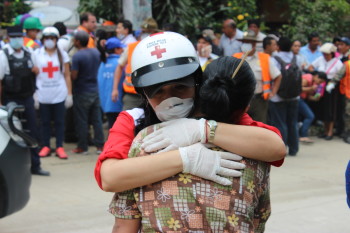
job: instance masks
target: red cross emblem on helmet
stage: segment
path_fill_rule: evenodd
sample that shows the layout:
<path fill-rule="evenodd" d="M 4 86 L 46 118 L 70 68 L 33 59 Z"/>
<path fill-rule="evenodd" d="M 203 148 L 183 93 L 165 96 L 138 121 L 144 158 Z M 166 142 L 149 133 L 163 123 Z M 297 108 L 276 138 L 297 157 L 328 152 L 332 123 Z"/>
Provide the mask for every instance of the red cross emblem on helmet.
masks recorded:
<path fill-rule="evenodd" d="M 160 48 L 160 47 L 158 44 L 156 47 L 155 45 L 155 50 L 151 52 L 151 56 L 152 56 L 156 55 L 157 57 L 157 59 L 162 58 L 162 53 L 166 52 L 166 48 Z"/>

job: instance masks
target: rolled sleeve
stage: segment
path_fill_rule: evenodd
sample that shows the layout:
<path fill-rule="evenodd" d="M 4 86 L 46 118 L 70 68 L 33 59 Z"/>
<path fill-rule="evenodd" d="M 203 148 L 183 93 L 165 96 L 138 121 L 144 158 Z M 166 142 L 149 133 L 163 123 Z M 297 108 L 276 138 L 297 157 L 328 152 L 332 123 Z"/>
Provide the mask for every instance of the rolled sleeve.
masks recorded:
<path fill-rule="evenodd" d="M 275 60 L 270 57 L 269 60 L 269 70 L 271 78 L 272 79 L 274 80 L 275 79 L 280 75 L 281 75 L 281 72 L 276 65 L 276 64 Z"/>

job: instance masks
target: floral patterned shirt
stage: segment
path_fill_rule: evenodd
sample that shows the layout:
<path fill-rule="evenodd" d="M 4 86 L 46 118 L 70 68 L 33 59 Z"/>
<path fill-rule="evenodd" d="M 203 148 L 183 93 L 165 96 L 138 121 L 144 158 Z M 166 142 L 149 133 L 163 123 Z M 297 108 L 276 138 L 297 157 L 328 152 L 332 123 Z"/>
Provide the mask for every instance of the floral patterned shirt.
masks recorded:
<path fill-rule="evenodd" d="M 198 233 L 211 232 L 225 233 L 232 232 L 248 233 L 253 232 L 263 232 L 271 211 L 270 205 L 269 182 L 270 165 L 266 163 L 249 159 L 244 159 L 241 161 L 247 165 L 240 178 L 230 178 L 234 183 L 230 186 L 224 186 L 202 178 L 189 174 L 180 173 L 167 179 L 142 187 L 120 193 L 115 194 L 110 205 L 109 212 L 113 214 L 116 218 L 131 219 L 142 218 L 142 232 L 194 232 Z M 136 137 L 129 152 L 129 157 L 143 156 L 148 155 L 141 148 L 142 139 L 149 134 L 158 128 L 158 124 L 142 130 Z"/>

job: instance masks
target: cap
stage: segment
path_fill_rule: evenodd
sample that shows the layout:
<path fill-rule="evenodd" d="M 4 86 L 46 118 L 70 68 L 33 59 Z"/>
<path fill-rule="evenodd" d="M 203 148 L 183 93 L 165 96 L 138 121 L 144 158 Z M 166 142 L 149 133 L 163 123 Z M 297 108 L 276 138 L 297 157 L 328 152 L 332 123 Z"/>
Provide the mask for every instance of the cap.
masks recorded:
<path fill-rule="evenodd" d="M 337 47 L 332 43 L 331 43 L 327 42 L 329 43 L 324 43 L 320 48 L 320 52 L 324 53 L 329 54 L 333 52 L 336 52 L 337 51 Z"/>
<path fill-rule="evenodd" d="M 193 77 L 189 76 L 181 79 L 174 80 L 167 82 L 159 84 L 146 87 L 143 88 L 144 91 L 148 98 L 153 98 L 156 93 L 164 86 L 172 84 L 176 84 L 183 85 L 189 87 L 194 87 L 195 85 L 195 80 Z"/>
<path fill-rule="evenodd" d="M 212 40 L 214 40 L 216 37 L 213 30 L 211 29 L 206 29 L 202 31 L 202 35 L 206 37 L 208 37 Z"/>
<path fill-rule="evenodd" d="M 258 41 L 256 34 L 255 36 L 255 32 L 251 30 L 249 30 L 245 32 L 244 31 L 243 38 L 239 39 L 236 39 L 243 42 L 263 42 L 259 40 Z"/>
<path fill-rule="evenodd" d="M 127 46 L 121 42 L 118 38 L 114 37 L 110 38 L 109 38 L 106 43 L 106 45 L 105 45 L 107 50 L 113 49 L 116 48 L 124 48 Z"/>
<path fill-rule="evenodd" d="M 346 44 L 346 45 L 350 45 L 350 39 L 347 37 L 341 37 L 340 40 L 342 42 Z"/>
<path fill-rule="evenodd" d="M 16 26 L 7 27 L 7 33 L 9 37 L 23 37 L 23 31 L 22 26 L 18 25 L 14 25 Z"/>

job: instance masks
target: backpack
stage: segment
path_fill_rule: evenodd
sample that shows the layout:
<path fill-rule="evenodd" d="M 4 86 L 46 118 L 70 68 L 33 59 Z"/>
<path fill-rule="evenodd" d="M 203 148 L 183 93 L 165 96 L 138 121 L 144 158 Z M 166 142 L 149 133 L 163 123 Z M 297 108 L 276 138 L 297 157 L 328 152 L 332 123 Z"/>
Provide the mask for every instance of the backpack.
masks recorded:
<path fill-rule="evenodd" d="M 290 98 L 294 98 L 300 95 L 302 90 L 302 72 L 300 68 L 298 66 L 296 62 L 296 57 L 297 56 L 293 55 L 293 58 L 290 64 L 284 62 L 280 57 L 276 56 L 273 57 L 278 61 L 278 62 L 281 66 L 281 69 L 282 77 L 279 89 L 277 93 L 281 98 L 290 99 Z"/>

